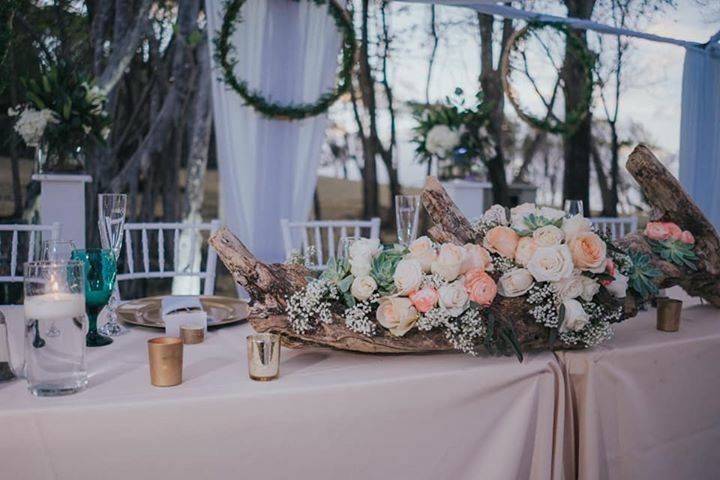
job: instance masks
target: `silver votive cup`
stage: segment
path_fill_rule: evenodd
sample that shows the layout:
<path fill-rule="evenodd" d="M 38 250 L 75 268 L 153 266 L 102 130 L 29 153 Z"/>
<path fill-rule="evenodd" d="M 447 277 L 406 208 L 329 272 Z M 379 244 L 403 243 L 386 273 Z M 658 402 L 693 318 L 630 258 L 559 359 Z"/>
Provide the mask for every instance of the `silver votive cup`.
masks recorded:
<path fill-rule="evenodd" d="M 664 298 L 658 300 L 657 309 L 657 329 L 666 332 L 677 332 L 679 329 L 680 320 L 683 302 L 675 299 Z"/>
<path fill-rule="evenodd" d="M 279 334 L 261 333 L 247 336 L 248 371 L 250 379 L 258 381 L 268 381 L 276 379 L 279 374 L 280 351 L 281 347 Z"/>

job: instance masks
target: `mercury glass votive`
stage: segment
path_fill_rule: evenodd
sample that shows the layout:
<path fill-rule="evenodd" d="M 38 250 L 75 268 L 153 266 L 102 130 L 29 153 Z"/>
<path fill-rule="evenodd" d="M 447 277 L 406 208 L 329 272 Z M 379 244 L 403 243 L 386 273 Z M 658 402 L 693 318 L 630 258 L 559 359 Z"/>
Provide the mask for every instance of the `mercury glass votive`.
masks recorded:
<path fill-rule="evenodd" d="M 657 311 L 657 329 L 666 332 L 677 332 L 679 329 L 680 320 L 682 308 L 682 301 L 674 299 L 665 298 L 658 300 Z"/>
<path fill-rule="evenodd" d="M 182 383 L 183 355 L 183 343 L 180 338 L 172 337 L 159 337 L 148 340 L 148 349 L 150 373 L 150 377 L 152 385 L 162 387 L 176 386 Z"/>
<path fill-rule="evenodd" d="M 280 335 L 268 333 L 262 333 L 247 336 L 248 371 L 250 379 L 258 381 L 268 381 L 276 379 L 279 375 L 280 348 Z"/>

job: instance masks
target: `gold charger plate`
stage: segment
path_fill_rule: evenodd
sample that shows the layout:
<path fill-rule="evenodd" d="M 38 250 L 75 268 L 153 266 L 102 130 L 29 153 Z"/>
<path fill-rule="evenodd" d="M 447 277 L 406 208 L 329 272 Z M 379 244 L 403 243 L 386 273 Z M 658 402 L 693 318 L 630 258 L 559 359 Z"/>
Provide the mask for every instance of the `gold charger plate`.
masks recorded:
<path fill-rule="evenodd" d="M 208 315 L 208 327 L 220 326 L 239 322 L 247 319 L 249 308 L 247 301 L 234 298 L 215 296 L 200 296 L 199 298 L 204 310 Z M 161 302 L 164 296 L 155 296 L 125 302 L 117 307 L 118 318 L 127 323 L 154 328 L 165 328 L 164 322 L 161 315 Z"/>

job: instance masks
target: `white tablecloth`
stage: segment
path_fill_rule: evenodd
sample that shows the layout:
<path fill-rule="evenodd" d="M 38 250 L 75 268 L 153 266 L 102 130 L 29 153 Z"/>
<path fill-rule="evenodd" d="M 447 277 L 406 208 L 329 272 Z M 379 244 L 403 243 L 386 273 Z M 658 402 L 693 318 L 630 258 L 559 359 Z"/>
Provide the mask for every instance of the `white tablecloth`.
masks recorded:
<path fill-rule="evenodd" d="M 245 325 L 211 331 L 205 344 L 185 346 L 184 384 L 171 388 L 154 388 L 149 383 L 146 340 L 160 333 L 136 327 L 110 346 L 89 350 L 90 385 L 86 391 L 72 396 L 56 398 L 35 398 L 27 392 L 24 380 L 0 384 L 0 479 L 33 479 L 104 480 L 252 478 L 275 479 L 541 479 L 562 477 L 565 390 L 558 362 L 551 353 L 528 355 L 522 365 L 513 358 L 474 358 L 459 354 L 396 356 L 365 355 L 325 350 L 283 351 L 280 380 L 267 383 L 251 382 L 247 377 L 244 339 L 250 328 Z M 19 321 L 20 309 L 3 307 L 11 321 Z"/>
<path fill-rule="evenodd" d="M 559 352 L 558 357 L 565 369 L 572 400 L 567 402 L 571 408 L 566 417 L 566 424 L 575 426 L 575 456 L 568 447 L 566 453 L 574 457 L 579 479 L 685 480 L 720 479 L 720 311 L 708 305 L 703 306 L 674 288 L 670 296 L 683 299 L 687 307 L 683 310 L 680 332 L 668 333 L 656 330 L 656 311 L 652 309 L 617 326 L 615 338 L 611 343 L 588 351 Z M 568 434 L 564 437 L 568 442 L 572 435 Z M 575 475 L 568 469 L 568 478 Z"/>

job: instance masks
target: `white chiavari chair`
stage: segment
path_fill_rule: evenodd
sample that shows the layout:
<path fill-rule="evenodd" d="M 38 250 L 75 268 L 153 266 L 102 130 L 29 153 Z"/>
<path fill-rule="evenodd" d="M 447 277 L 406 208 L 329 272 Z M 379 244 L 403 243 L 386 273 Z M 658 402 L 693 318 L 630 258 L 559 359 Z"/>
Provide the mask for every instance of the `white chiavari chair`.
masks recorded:
<path fill-rule="evenodd" d="M 61 223 L 56 222 L 49 225 L 7 224 L 0 224 L 0 282 L 23 282 L 22 264 L 36 260 L 40 253 L 40 247 L 43 241 L 60 239 L 61 229 Z M 22 252 L 21 247 L 26 247 Z"/>
<path fill-rule="evenodd" d="M 617 240 L 637 230 L 638 218 L 634 216 L 630 217 L 594 217 L 590 218 L 591 223 L 598 228 L 598 230 L 606 232 L 613 240 Z"/>

